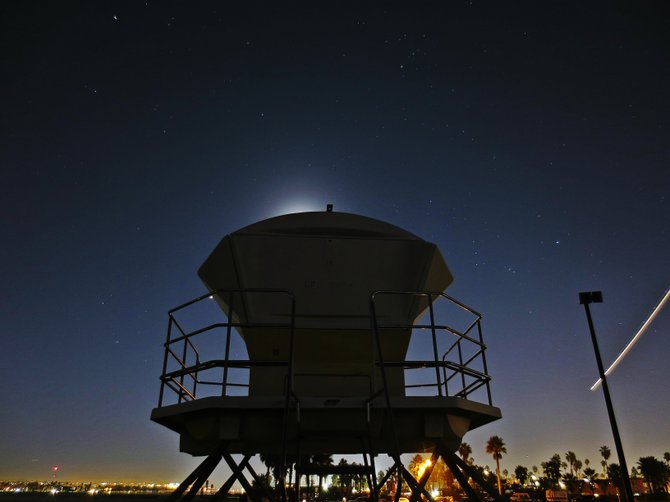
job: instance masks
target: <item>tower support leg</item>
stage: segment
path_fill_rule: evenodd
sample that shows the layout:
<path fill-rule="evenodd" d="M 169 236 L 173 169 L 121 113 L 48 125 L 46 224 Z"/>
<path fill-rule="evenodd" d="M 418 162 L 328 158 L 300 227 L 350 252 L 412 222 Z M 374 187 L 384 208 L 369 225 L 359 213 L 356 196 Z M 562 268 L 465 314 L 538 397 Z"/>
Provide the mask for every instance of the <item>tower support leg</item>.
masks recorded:
<path fill-rule="evenodd" d="M 453 452 L 447 451 L 441 446 L 440 452 L 443 459 L 449 467 L 463 489 L 467 493 L 469 498 L 476 500 L 480 499 L 469 484 L 465 474 L 471 478 L 491 497 L 497 502 L 502 502 L 503 498 L 493 486 L 481 476 L 479 472 L 460 458 Z"/>
<path fill-rule="evenodd" d="M 214 498 L 216 500 L 224 500 L 235 481 L 239 481 L 246 492 L 247 496 L 251 498 L 252 502 L 259 502 L 266 496 L 268 500 L 272 500 L 272 496 L 267 489 L 267 487 L 263 484 L 261 479 L 249 463 L 252 455 L 245 455 L 238 465 L 235 460 L 229 453 L 225 452 L 221 455 L 233 472 L 230 476 L 219 489 Z M 259 490 L 255 489 L 243 473 L 246 468 L 253 480 L 257 483 Z"/>
<path fill-rule="evenodd" d="M 178 488 L 167 497 L 166 502 L 177 502 L 175 501 L 186 502 L 192 500 L 213 471 L 221 461 L 222 456 L 225 446 L 220 446 L 207 457 L 184 481 L 180 484 Z M 185 493 L 189 486 L 191 487 L 189 491 Z"/>

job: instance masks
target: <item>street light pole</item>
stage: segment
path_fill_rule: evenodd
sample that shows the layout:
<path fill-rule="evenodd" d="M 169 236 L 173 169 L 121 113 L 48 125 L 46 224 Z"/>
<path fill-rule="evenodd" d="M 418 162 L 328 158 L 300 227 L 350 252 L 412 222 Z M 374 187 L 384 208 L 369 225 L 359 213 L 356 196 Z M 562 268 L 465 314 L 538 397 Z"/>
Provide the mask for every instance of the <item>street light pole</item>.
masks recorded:
<path fill-rule="evenodd" d="M 589 305 L 592 303 L 602 303 L 602 292 L 598 291 L 592 292 L 583 292 L 579 293 L 579 300 L 584 306 L 599 372 L 601 381 L 609 419 L 611 426 L 618 458 L 620 463 L 621 475 L 623 480 L 625 496 L 628 502 L 635 502 L 627 466 L 617 424 L 615 417 L 604 369 L 601 358 L 593 324 Z"/>

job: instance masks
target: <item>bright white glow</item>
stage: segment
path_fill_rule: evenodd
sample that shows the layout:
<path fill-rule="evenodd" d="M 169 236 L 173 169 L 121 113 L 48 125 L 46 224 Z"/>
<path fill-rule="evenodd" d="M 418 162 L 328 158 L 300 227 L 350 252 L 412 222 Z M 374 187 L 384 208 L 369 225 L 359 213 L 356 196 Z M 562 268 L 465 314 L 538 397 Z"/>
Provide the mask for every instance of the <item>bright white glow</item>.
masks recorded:
<path fill-rule="evenodd" d="M 279 215 L 297 213 L 319 211 L 325 211 L 327 201 L 318 202 L 314 199 L 303 197 L 296 197 L 278 204 L 275 208 L 271 211 L 273 215 Z"/>
<path fill-rule="evenodd" d="M 437 497 L 439 494 L 439 490 L 436 489 L 432 491 L 431 494 L 432 497 Z"/>
<path fill-rule="evenodd" d="M 421 478 L 426 470 L 426 469 L 432 465 L 432 462 L 430 458 L 424 460 L 420 466 L 417 471 L 417 479 L 421 479 Z"/>
<path fill-rule="evenodd" d="M 559 481 L 559 485 L 561 489 L 565 489 L 566 487 L 565 483 L 563 481 Z"/>
<path fill-rule="evenodd" d="M 668 288 L 662 298 L 653 309 L 648 317 L 636 334 L 630 341 L 624 349 L 605 372 L 605 376 L 608 376 L 612 372 L 643 334 L 670 297 L 670 288 Z M 593 385 L 590 390 L 595 391 L 602 383 L 602 379 L 599 378 Z"/>

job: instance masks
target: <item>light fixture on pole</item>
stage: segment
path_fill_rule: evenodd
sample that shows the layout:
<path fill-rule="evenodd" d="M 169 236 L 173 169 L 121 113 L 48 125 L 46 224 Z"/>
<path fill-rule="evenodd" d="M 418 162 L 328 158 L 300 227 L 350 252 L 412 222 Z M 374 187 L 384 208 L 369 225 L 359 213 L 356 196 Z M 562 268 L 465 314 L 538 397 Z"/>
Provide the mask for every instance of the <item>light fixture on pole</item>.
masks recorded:
<path fill-rule="evenodd" d="M 603 393 L 605 398 L 608 415 L 612 430 L 616 450 L 619 461 L 622 478 L 624 486 L 624 492 L 627 502 L 634 502 L 634 497 L 629 476 L 622 445 L 614 413 L 604 368 L 601 358 L 593 324 L 589 305 L 592 303 L 603 303 L 602 291 L 594 291 L 592 292 L 579 292 L 579 298 L 580 304 L 584 305 L 585 310 L 598 368 L 600 378 L 602 383 Z"/>

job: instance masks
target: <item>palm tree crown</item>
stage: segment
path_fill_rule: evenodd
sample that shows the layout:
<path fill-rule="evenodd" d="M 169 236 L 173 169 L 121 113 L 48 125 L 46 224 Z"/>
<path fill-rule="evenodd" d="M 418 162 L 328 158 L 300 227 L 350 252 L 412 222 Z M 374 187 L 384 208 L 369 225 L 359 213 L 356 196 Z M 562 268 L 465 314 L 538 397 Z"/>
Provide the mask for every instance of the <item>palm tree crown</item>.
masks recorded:
<path fill-rule="evenodd" d="M 470 445 L 466 442 L 462 442 L 459 447 L 458 450 L 460 456 L 462 457 L 463 461 L 468 462 L 469 457 L 472 453 L 472 449 Z"/>
<path fill-rule="evenodd" d="M 498 484 L 498 488 L 499 494 L 502 494 L 502 491 L 500 475 L 500 467 L 499 462 L 502 457 L 502 455 L 507 453 L 505 445 L 503 439 L 498 436 L 493 436 L 489 438 L 486 444 L 486 453 L 490 454 L 496 462 L 496 471 Z"/>

